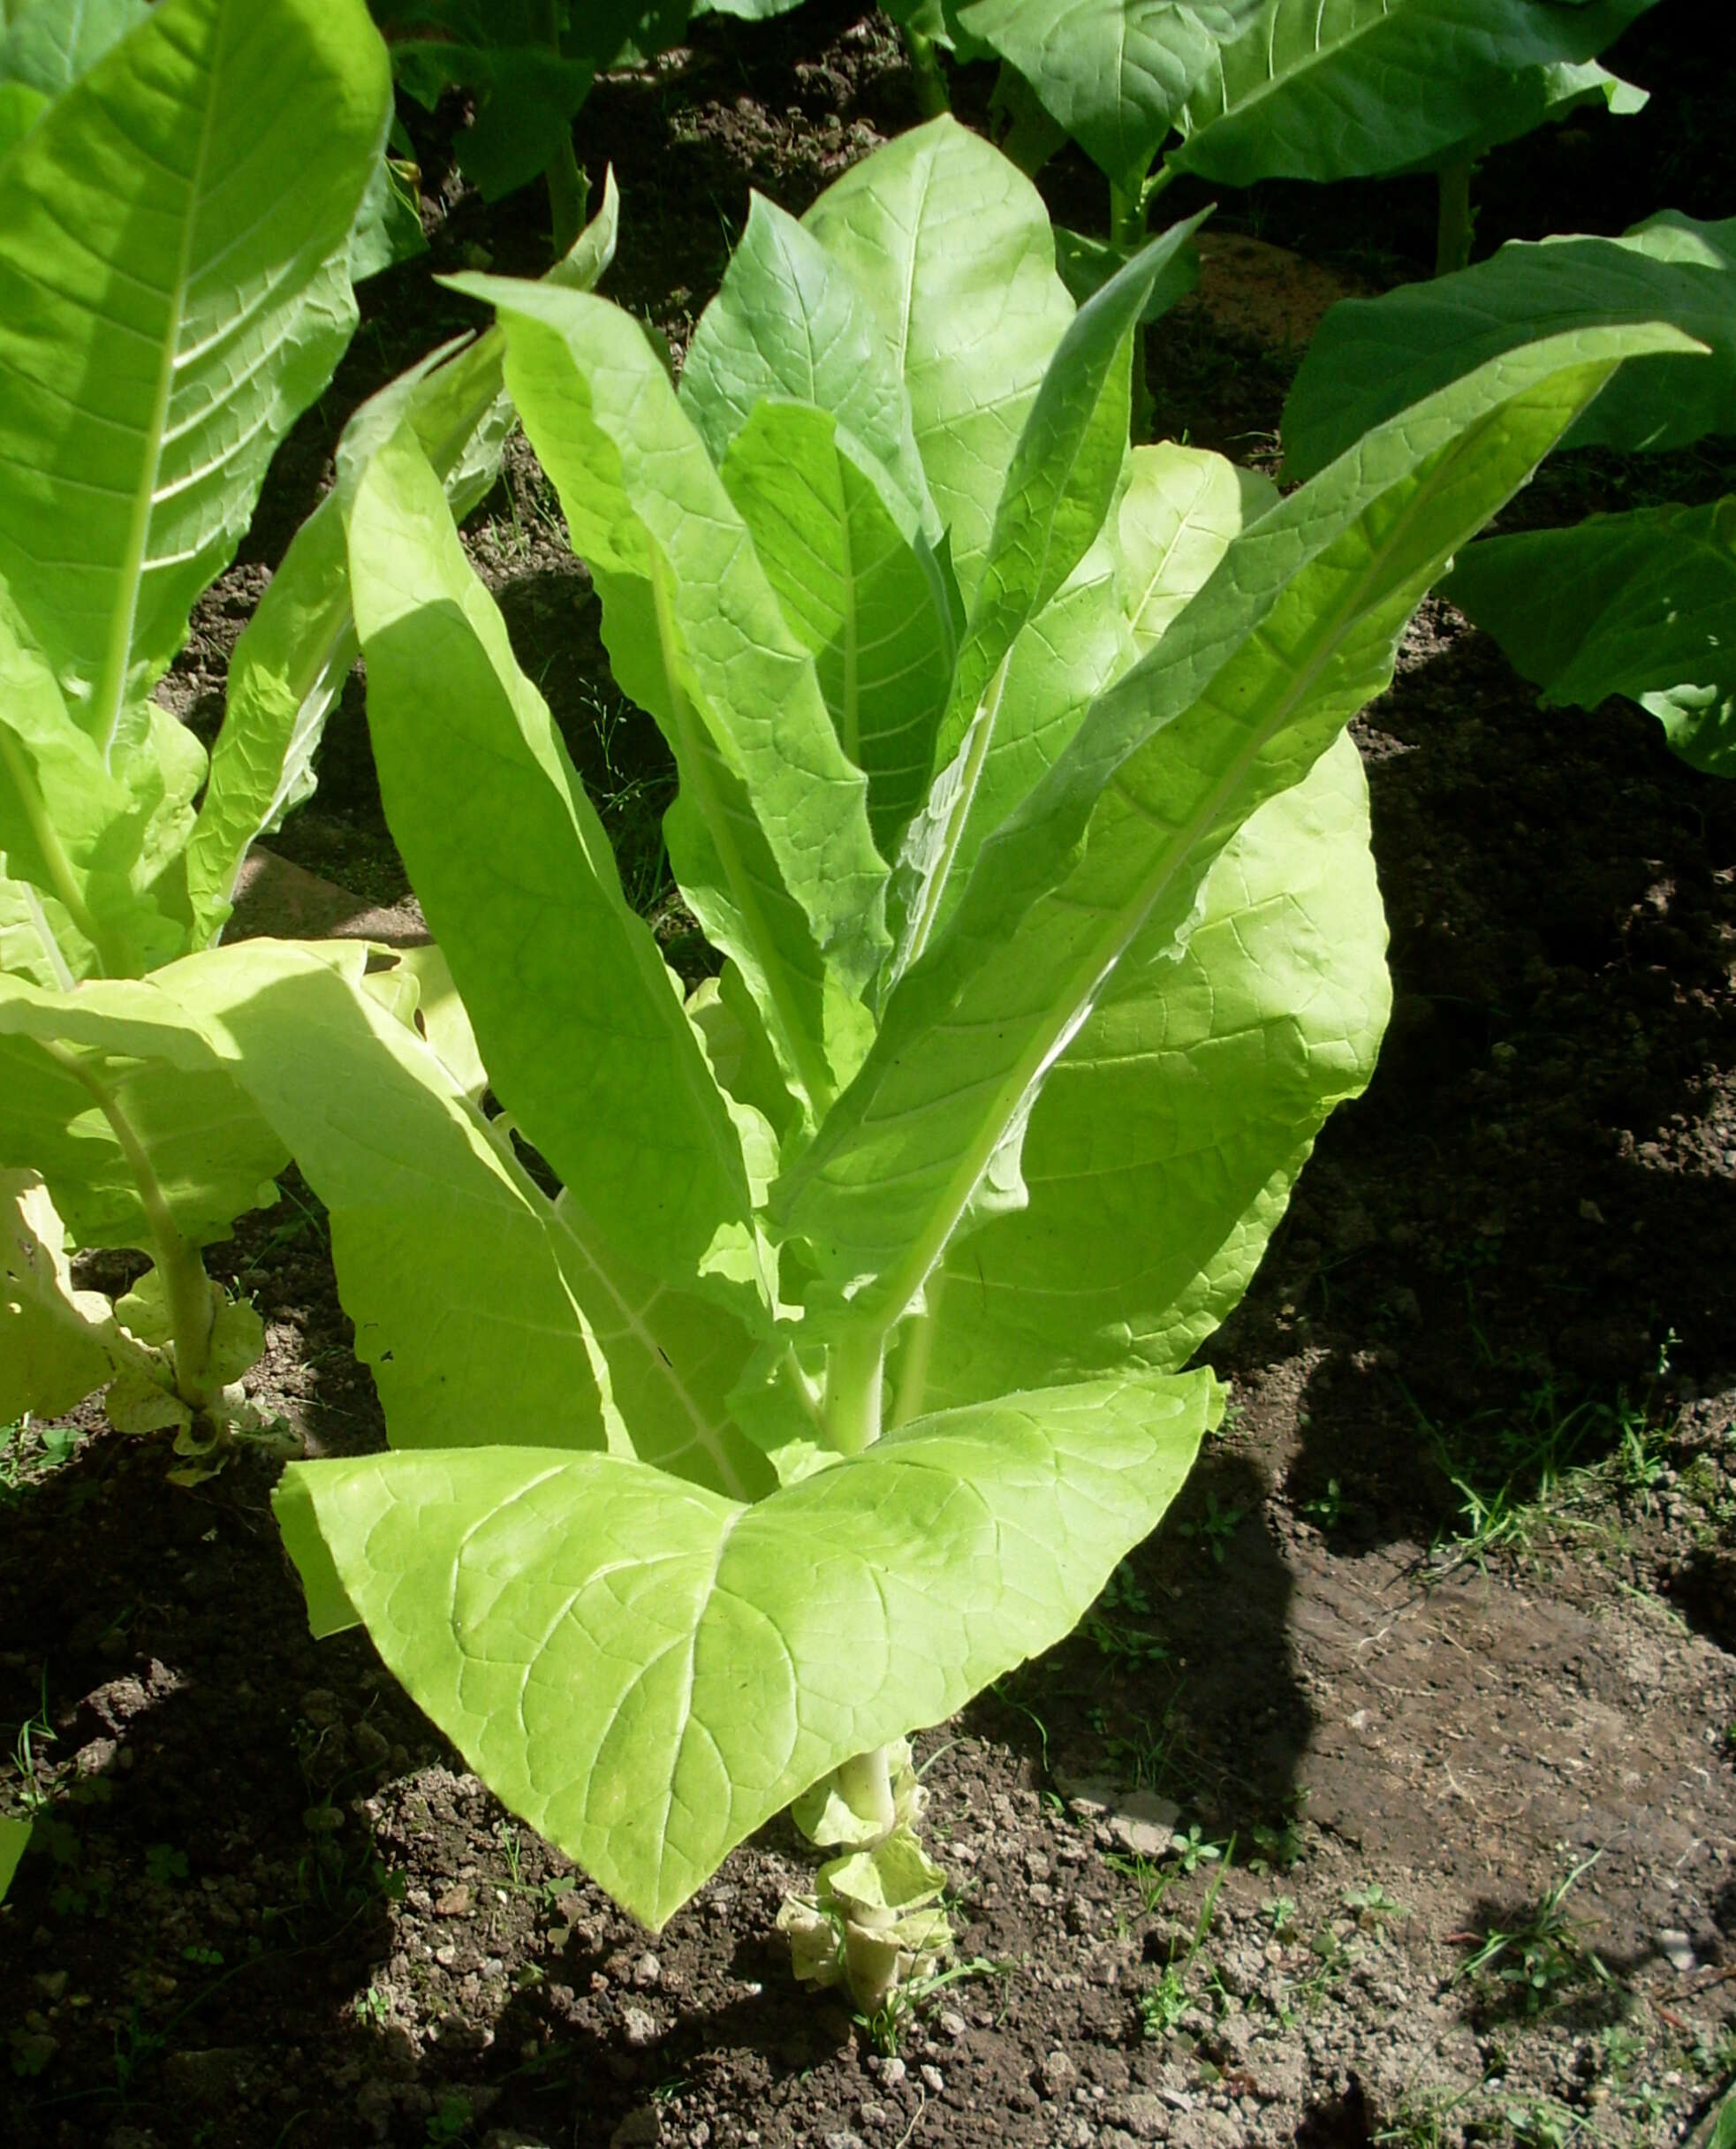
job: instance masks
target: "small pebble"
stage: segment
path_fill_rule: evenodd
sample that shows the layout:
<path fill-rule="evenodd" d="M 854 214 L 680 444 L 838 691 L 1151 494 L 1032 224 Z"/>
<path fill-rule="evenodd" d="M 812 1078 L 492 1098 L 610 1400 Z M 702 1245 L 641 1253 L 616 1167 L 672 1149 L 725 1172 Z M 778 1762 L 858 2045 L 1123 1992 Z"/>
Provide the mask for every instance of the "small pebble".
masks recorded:
<path fill-rule="evenodd" d="M 635 1962 L 633 1971 L 633 1982 L 639 1989 L 653 1989 L 660 1983 L 662 1973 L 659 1959 L 655 1953 L 645 1951 Z"/>
<path fill-rule="evenodd" d="M 923 2063 L 920 2069 L 921 2079 L 930 2092 L 937 2095 L 944 2092 L 945 2086 L 944 2075 L 938 2068 L 931 2063 Z"/>
<path fill-rule="evenodd" d="M 942 2033 L 955 2042 L 967 2036 L 967 2026 L 964 2017 L 954 2010 L 944 2010 L 938 2015 L 937 2024 Z"/>
<path fill-rule="evenodd" d="M 655 2042 L 658 2035 L 658 2027 L 655 2017 L 646 2009 L 628 2007 L 624 2012 L 622 2019 L 625 2041 L 630 2047 L 641 2048 Z"/>

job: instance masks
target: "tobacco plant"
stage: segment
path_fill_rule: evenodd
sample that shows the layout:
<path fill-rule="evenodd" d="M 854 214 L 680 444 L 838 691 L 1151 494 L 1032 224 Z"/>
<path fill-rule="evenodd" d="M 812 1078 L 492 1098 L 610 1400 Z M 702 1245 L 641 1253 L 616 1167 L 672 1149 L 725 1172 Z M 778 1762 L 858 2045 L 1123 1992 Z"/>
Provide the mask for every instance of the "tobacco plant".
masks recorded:
<path fill-rule="evenodd" d="M 205 1047 L 163 1015 L 144 981 L 162 965 L 218 939 L 247 849 L 311 789 L 313 749 L 353 657 L 341 508 L 373 430 L 410 421 L 462 508 L 488 484 L 504 422 L 498 337 L 419 369 L 361 413 L 339 447 L 339 482 L 292 543 L 231 660 L 224 728 L 211 755 L 153 695 L 186 635 L 189 608 L 234 551 L 276 444 L 328 380 L 356 322 L 348 270 L 353 220 L 385 134 L 390 88 L 383 52 L 358 0 L 163 0 L 152 10 L 91 9 L 88 28 L 114 30 L 0 156 L 0 1418 L 59 1412 L 100 1387 L 117 1427 L 174 1432 L 186 1476 L 253 1421 L 239 1381 L 262 1346 L 258 1316 L 208 1278 L 202 1255 L 245 1211 L 272 1200 L 288 1150 Z M 118 1303 L 72 1284 L 72 1248 L 136 1249 L 151 1265 Z M 35 0 L 5 43 L 15 55 L 21 32 L 79 20 L 57 0 Z M 591 276 L 601 261 L 595 235 L 564 272 Z"/>
<path fill-rule="evenodd" d="M 1481 358 L 1538 336 L 1641 317 L 1668 320 L 1707 346 L 1710 361 L 1689 369 L 1650 361 L 1631 366 L 1573 429 L 1565 444 L 1639 454 L 1681 449 L 1710 436 L 1736 434 L 1736 221 L 1705 223 L 1665 211 L 1618 239 L 1575 236 L 1510 246 L 1464 274 L 1336 308 L 1323 323 L 1298 375 L 1282 426 L 1289 471 L 1300 475 L 1322 467 L 1369 425 Z M 1736 494 L 1696 505 L 1664 504 L 1588 517 L 1575 525 L 1490 536 L 1466 550 L 1440 589 L 1493 636 L 1547 703 L 1595 707 L 1611 694 L 1629 696 L 1660 718 L 1672 748 L 1690 763 L 1712 773 L 1736 774 Z"/>
<path fill-rule="evenodd" d="M 321 1633 L 362 1621 L 389 1666 L 496 1792 L 653 1927 L 699 1890 L 732 1848 L 783 1807 L 838 1855 L 786 1916 L 804 1972 L 874 2001 L 947 1940 L 904 1741 L 1067 1630 L 1171 1500 L 1220 1405 L 1211 1373 L 1183 1369 L 1244 1289 L 1325 1114 L 1367 1082 L 1387 1010 L 1383 929 L 1350 718 L 1390 678 L 1397 640 L 1421 595 L 1629 354 L 1694 346 L 1667 327 L 1610 328 L 1507 352 L 1372 430 L 1290 498 L 1209 453 L 1126 446 L 1133 327 L 1186 226 L 1148 247 L 1075 311 L 1035 190 L 1004 157 L 944 118 L 879 150 L 794 221 L 759 201 L 676 387 L 641 323 L 587 293 L 473 277 L 459 285 L 497 308 L 508 387 L 595 581 L 617 680 L 663 728 L 680 779 L 664 831 L 680 892 L 716 952 L 715 976 L 678 982 L 626 901 L 600 824 L 459 541 L 436 474 L 409 430 L 375 450 L 345 504 L 349 565 L 383 801 L 459 995 L 424 1002 L 420 980 L 360 947 L 226 947 L 159 971 L 152 993 L 243 1085 L 328 1205 L 339 1285 L 386 1411 L 390 1452 L 291 1466 L 277 1507 Z"/>

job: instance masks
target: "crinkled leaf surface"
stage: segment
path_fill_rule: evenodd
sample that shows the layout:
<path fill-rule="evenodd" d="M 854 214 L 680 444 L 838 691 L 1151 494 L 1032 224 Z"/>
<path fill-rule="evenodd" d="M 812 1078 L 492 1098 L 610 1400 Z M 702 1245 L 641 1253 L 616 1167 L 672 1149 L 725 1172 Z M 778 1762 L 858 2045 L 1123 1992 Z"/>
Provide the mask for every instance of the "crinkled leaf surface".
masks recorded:
<path fill-rule="evenodd" d="M 894 989 L 865 1068 L 774 1193 L 774 1215 L 807 1245 L 830 1289 L 810 1296 L 810 1310 L 894 1320 L 908 1308 L 962 1220 L 1020 1200 L 1015 1144 L 1037 1087 L 1140 931 L 1186 941 L 1202 882 L 1222 848 L 1256 807 L 1300 778 L 1350 718 L 1387 681 L 1403 623 L 1444 564 L 1512 493 L 1624 355 L 1682 346 L 1675 331 L 1656 328 L 1594 331 L 1512 353 L 1382 429 L 1243 534 L 1157 649 L 1101 697 L 1038 788 L 982 848 L 962 902 L 941 937 Z"/>
<path fill-rule="evenodd" d="M 1475 137 L 1489 108 L 1520 69 L 1591 59 L 1656 0 L 1268 0 L 1242 35 L 1222 46 L 1179 118 L 1185 139 L 1169 163 L 1235 186 L 1278 176 L 1327 180 L 1398 171 Z"/>
<path fill-rule="evenodd" d="M 744 1305 L 767 1300 L 740 1140 L 648 929 L 627 907 L 607 838 L 537 692 L 516 664 L 502 617 L 465 557 L 438 479 L 407 431 L 377 452 L 361 480 L 348 520 L 355 616 L 368 670 L 368 725 L 388 821 L 469 1014 L 497 1093 L 602 1238 L 680 1284 L 709 1273 Z"/>
<path fill-rule="evenodd" d="M 950 534 L 952 561 L 967 601 L 974 596 L 1009 465 L 1044 371 L 1074 309 L 1054 270 L 1054 241 L 1046 210 L 1030 181 L 980 139 L 944 116 L 905 135 L 837 180 L 809 209 L 802 223 L 849 275 L 868 306 L 885 353 L 905 383 L 917 444 L 936 505 Z"/>
<path fill-rule="evenodd" d="M 565 1448 L 604 1446 L 747 1497 L 770 1483 L 769 1469 L 734 1427 L 724 1401 L 752 1353 L 753 1337 L 722 1308 L 677 1292 L 587 1238 L 581 1220 L 559 1212 L 490 1132 L 440 1056 L 359 985 L 365 949 L 347 943 L 311 949 L 255 941 L 186 960 L 155 980 L 201 1028 L 283 1136 L 328 1210 L 343 1302 L 356 1324 L 358 1355 L 372 1367 L 395 1445 L 451 1447 L 502 1441 Z"/>
<path fill-rule="evenodd" d="M 383 50 L 360 0 L 161 0 L 140 27 L 94 63 L 0 164 L 0 364 L 9 385 L 0 413 L 0 581 L 53 665 L 75 719 L 109 756 L 127 714 L 180 646 L 190 604 L 234 550 L 275 444 L 327 380 L 356 317 L 344 264 L 349 225 L 384 137 L 390 89 Z"/>
<path fill-rule="evenodd" d="M 34 0 L 0 39 L 0 83 L 20 81 L 50 100 L 62 93 L 114 44 L 148 19 L 149 0 Z"/>
<path fill-rule="evenodd" d="M 924 1407 L 939 1408 L 1017 1386 L 1077 1378 L 1138 1363 L 1164 1371 L 1182 1363 L 1227 1315 L 1246 1287 L 1324 1118 L 1370 1079 L 1388 1009 L 1384 921 L 1368 843 L 1367 786 L 1354 744 L 1340 738 L 1300 783 L 1262 805 L 1225 849 L 1204 885 L 1201 916 L 1184 952 L 1138 938 L 1037 1097 L 1021 1155 L 1029 1206 L 993 1218 L 951 1249 L 928 1324 L 906 1345 L 925 1354 Z"/>
<path fill-rule="evenodd" d="M 279 1504 L 310 1503 L 338 1579 L 389 1666 L 492 1788 L 649 1926 L 662 1925 L 747 1834 L 840 1761 L 947 1716 L 990 1680 L 1066 1634 L 1126 1551 L 1153 1528 L 1180 1485 L 1216 1407 L 1209 1374 L 1021 1394 L 914 1424 L 866 1452 L 746 1507 L 621 1458 L 503 1448 L 375 1456 L 291 1468 Z"/>
<path fill-rule="evenodd" d="M 1571 528 L 1492 538 L 1468 549 L 1441 590 L 1498 641 L 1516 668 L 1542 688 L 1544 703 L 1594 708 L 1611 694 L 1624 695 L 1656 710 L 1678 753 L 1709 773 L 1736 775 L 1736 497 L 1700 507 L 1667 506 L 1588 518 Z"/>
<path fill-rule="evenodd" d="M 1672 358 L 1631 360 L 1570 431 L 1566 444 L 1661 450 L 1684 445 L 1707 432 L 1736 433 L 1736 220 L 1702 224 L 1670 211 L 1618 239 L 1564 237 L 1535 244 L 1514 242 L 1465 271 L 1400 288 L 1373 300 L 1346 300 L 1331 309 L 1310 344 L 1283 413 L 1285 475 L 1306 477 L 1346 450 L 1365 431 L 1501 353 L 1536 338 L 1623 322 L 1667 321 L 1708 348 L 1711 355 L 1688 367 Z"/>

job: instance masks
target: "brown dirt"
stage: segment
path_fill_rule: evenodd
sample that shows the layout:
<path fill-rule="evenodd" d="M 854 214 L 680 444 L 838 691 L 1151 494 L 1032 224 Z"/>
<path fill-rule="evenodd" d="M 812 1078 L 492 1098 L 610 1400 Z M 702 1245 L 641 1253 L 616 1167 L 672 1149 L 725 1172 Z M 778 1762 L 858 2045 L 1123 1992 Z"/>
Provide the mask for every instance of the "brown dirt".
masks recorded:
<path fill-rule="evenodd" d="M 0 1794 L 50 1801 L 0 1921 L 11 2140 L 24 2149 L 353 2149 L 356 2144 L 874 2149 L 989 2142 L 1039 2149 L 1593 2142 L 1629 2149 L 1684 2140 L 1736 2066 L 1736 795 L 1676 763 L 1637 710 L 1541 713 L 1489 645 L 1440 604 L 1413 629 L 1395 688 L 1361 720 L 1399 997 L 1374 1087 L 1331 1125 L 1249 1298 L 1210 1349 L 1238 1404 L 1165 1528 L 1131 1558 L 1080 1634 L 920 1743 L 971 1973 L 878 2032 L 795 1992 L 771 1922 L 808 1857 L 782 1824 L 742 1849 L 661 1937 L 643 1934 L 467 1776 L 356 1636 L 315 1646 L 270 1521 L 263 1459 L 182 1492 L 138 1445 L 32 1430 L 0 1468 L 0 1721 L 23 1728 Z M 652 75 L 606 84 L 585 113 L 586 144 L 617 162 L 627 211 L 614 294 L 682 338 L 756 183 L 799 209 L 843 163 L 913 116 L 886 26 L 839 4 L 741 35 L 723 25 Z M 472 549 L 655 907 L 662 749 L 606 681 L 588 586 L 528 459 L 519 458 L 471 530 Z M 256 1295 L 269 1327 L 258 1386 L 315 1453 L 355 1452 L 383 1437 L 334 1290 L 322 1215 L 294 1178 L 212 1263 Z M 346 409 L 464 315 L 421 265 L 381 279 L 341 379 L 284 452 L 244 558 L 201 611 L 177 705 L 209 726 L 228 646 L 322 475 Z M 1159 425 L 1250 460 L 1269 454 L 1292 359 L 1199 306 L 1152 338 Z M 386 906 L 408 894 L 382 821 L 354 685 L 327 740 L 318 796 L 283 832 L 286 856 Z M 539 259 L 534 199 L 486 213 L 444 167 L 437 133 L 425 144 L 437 270 L 480 246 L 509 270 Z M 1615 472 L 1589 459 L 1547 480 L 1563 496 L 1606 500 Z M 1355 189 L 1329 257 L 1379 253 Z M 1467 1966 L 1491 1933 L 1515 1938 L 1482 1975 Z"/>

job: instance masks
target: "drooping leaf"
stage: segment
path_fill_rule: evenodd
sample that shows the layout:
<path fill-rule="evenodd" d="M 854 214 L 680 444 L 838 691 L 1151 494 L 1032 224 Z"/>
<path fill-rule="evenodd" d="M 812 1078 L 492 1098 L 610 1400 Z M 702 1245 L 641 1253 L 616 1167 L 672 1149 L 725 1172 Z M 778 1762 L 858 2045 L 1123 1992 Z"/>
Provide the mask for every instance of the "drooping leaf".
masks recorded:
<path fill-rule="evenodd" d="M 1595 708 L 1610 695 L 1625 695 L 1658 714 L 1677 753 L 1708 773 L 1736 776 L 1736 496 L 1694 509 L 1674 505 L 1590 517 L 1574 527 L 1490 538 L 1467 549 L 1441 587 L 1443 592 L 1497 639 L 1516 668 L 1541 688 L 1544 704 Z"/>
<path fill-rule="evenodd" d="M 649 1926 L 659 1927 L 756 1826 L 842 1760 L 945 1717 L 990 1680 L 1065 1634 L 1126 1551 L 1155 1524 L 1179 1488 L 1216 1407 L 1209 1375 L 1111 1383 L 1020 1395 L 913 1424 L 866 1453 L 745 1507 L 617 1457 L 499 1449 L 293 1465 L 285 1496 L 310 1503 L 339 1583 L 390 1666 L 491 1787 Z"/>
<path fill-rule="evenodd" d="M 605 1447 L 747 1498 L 771 1482 L 766 1462 L 732 1424 L 724 1400 L 740 1376 L 754 1339 L 723 1309 L 675 1290 L 588 1237 L 582 1223 L 539 1191 L 504 1138 L 497 1138 L 441 1057 L 360 986 L 366 949 L 355 943 L 308 948 L 255 941 L 184 960 L 153 981 L 198 1026 L 280 1135 L 328 1211 L 341 1294 L 356 1328 L 358 1355 L 371 1366 L 396 1447 L 452 1448 L 502 1443 L 560 1448 Z"/>
<path fill-rule="evenodd" d="M 500 613 L 466 558 L 437 478 L 412 437 L 403 432 L 372 457 L 348 515 L 355 616 L 368 670 L 368 721 L 388 821 L 474 1024 L 495 1090 L 603 1240 L 624 1251 L 638 1248 L 671 1284 L 710 1274 L 744 1304 L 765 1297 L 741 1143 L 648 929 L 627 907 L 606 836 L 537 692 L 516 664 Z"/>
<path fill-rule="evenodd" d="M 114 1368 L 105 1340 L 114 1328 L 111 1304 L 102 1294 L 78 1290 L 73 1285 L 64 1248 L 64 1229 L 37 1173 L 0 1169 L 0 1424 L 15 1423 L 27 1412 L 50 1417 L 70 1409 L 108 1380 Z"/>
<path fill-rule="evenodd" d="M 1268 0 L 1241 35 L 1220 47 L 1179 118 L 1184 136 L 1169 165 L 1239 186 L 1277 177 L 1328 180 L 1397 171 L 1425 161 L 1474 137 L 1520 70 L 1591 59 L 1656 0 Z"/>
<path fill-rule="evenodd" d="M 1618 239 L 1563 237 L 1535 244 L 1514 242 L 1467 270 L 1368 300 L 1346 300 L 1331 310 L 1312 339 L 1285 409 L 1282 429 L 1287 476 L 1308 476 L 1344 452 L 1361 434 L 1497 355 L 1531 339 L 1623 323 L 1669 321 L 1712 353 L 1691 367 L 1664 358 L 1631 360 L 1567 435 L 1568 446 L 1605 445 L 1626 451 L 1678 448 L 1708 432 L 1736 433 L 1736 220 L 1704 224 L 1667 211 Z"/>
<path fill-rule="evenodd" d="M 237 1217 L 276 1201 L 275 1176 L 290 1161 L 287 1149 L 227 1074 L 194 1025 L 148 981 L 92 981 L 70 992 L 43 991 L 19 977 L 0 974 L 0 1166 L 40 1172 L 73 1242 L 80 1246 L 152 1248 L 154 1218 L 135 1167 L 135 1153 L 147 1159 L 170 1219 L 182 1238 L 196 1248 L 226 1239 Z"/>
<path fill-rule="evenodd" d="M 1046 210 L 1034 187 L 989 147 L 948 117 L 911 132 L 832 184 L 801 221 L 855 283 L 909 398 L 914 436 L 936 506 L 951 536 L 951 558 L 966 600 L 974 597 L 1007 471 L 1046 366 L 1074 309 L 1054 270 L 1054 242 Z"/>
<path fill-rule="evenodd" d="M 1600 106 L 1616 116 L 1633 116 L 1647 105 L 1649 94 L 1592 61 L 1579 63 L 1554 63 L 1518 70 L 1503 84 L 1491 85 L 1474 134 L 1428 158 L 1417 169 L 1437 169 L 1448 160 L 1477 163 L 1495 147 L 1534 133 L 1544 125 L 1560 124 L 1581 108 Z"/>
<path fill-rule="evenodd" d="M 1202 880 L 1224 847 L 1258 805 L 1300 779 L 1357 710 L 1386 683 L 1404 621 L 1445 562 L 1512 491 L 1625 355 L 1684 346 L 1676 332 L 1658 327 L 1592 332 L 1513 353 L 1379 429 L 1234 542 L 1214 575 L 1156 649 L 1100 699 L 1045 779 L 982 851 L 965 896 L 945 932 L 893 991 L 866 1067 L 774 1195 L 774 1215 L 803 1238 L 830 1290 L 811 1296 L 810 1308 L 894 1321 L 910 1306 L 960 1223 L 1020 1201 L 1016 1147 L 1041 1078 L 1067 1044 L 1138 933 L 1185 945 Z"/>

